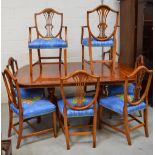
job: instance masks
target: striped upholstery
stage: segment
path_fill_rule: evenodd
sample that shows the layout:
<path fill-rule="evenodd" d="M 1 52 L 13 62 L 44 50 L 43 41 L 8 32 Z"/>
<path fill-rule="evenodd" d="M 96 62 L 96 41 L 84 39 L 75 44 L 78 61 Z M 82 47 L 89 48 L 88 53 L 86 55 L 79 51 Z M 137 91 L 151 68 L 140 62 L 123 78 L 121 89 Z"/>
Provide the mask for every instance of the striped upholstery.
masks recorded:
<path fill-rule="evenodd" d="M 55 38 L 47 39 L 39 38 L 41 39 L 38 39 L 31 41 L 28 45 L 29 48 L 32 49 L 48 49 L 61 48 L 65 48 L 67 47 L 67 43 L 63 40 L 59 38 Z"/>
<path fill-rule="evenodd" d="M 113 39 L 106 40 L 104 41 L 100 41 L 93 38 L 92 37 L 91 42 L 93 47 L 106 47 L 113 46 L 113 42 L 114 44 Z M 82 41 L 82 45 L 87 46 L 88 46 L 88 38 L 84 38 Z"/>

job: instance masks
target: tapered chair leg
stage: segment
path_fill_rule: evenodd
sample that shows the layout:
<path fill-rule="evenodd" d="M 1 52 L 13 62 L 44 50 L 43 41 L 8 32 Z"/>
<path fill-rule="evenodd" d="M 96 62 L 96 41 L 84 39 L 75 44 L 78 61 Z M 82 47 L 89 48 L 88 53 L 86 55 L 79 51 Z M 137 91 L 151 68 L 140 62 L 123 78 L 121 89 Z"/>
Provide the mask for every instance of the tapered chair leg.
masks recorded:
<path fill-rule="evenodd" d="M 61 66 L 62 54 L 62 48 L 60 48 L 59 51 L 59 70 L 61 76 Z"/>
<path fill-rule="evenodd" d="M 114 46 L 112 52 L 113 50 L 112 55 L 112 72 L 116 71 L 115 70 L 116 58 L 116 42 L 114 40 Z"/>
<path fill-rule="evenodd" d="M 69 139 L 69 133 L 68 128 L 67 119 L 64 115 L 64 124 L 65 134 L 66 140 L 67 150 L 71 149 L 70 148 Z"/>
<path fill-rule="evenodd" d="M 95 114 L 93 118 L 93 148 L 96 148 L 96 128 L 97 120 L 96 115 L 98 114 Z"/>
<path fill-rule="evenodd" d="M 39 64 L 40 68 L 40 75 L 42 73 L 42 69 L 41 56 L 40 49 L 37 49 L 38 53 Z"/>
<path fill-rule="evenodd" d="M 67 49 L 65 47 L 64 52 L 64 61 L 65 71 L 65 75 L 67 75 Z"/>
<path fill-rule="evenodd" d="M 11 131 L 13 123 L 13 113 L 10 109 L 9 111 L 9 124 L 8 133 L 8 137 L 12 136 L 11 135 Z"/>
<path fill-rule="evenodd" d="M 98 129 L 102 129 L 102 121 L 101 123 L 102 119 L 102 111 L 103 109 L 101 105 L 99 105 L 98 110 Z"/>
<path fill-rule="evenodd" d="M 89 46 L 89 53 L 90 65 L 91 73 L 94 74 L 94 68 L 92 56 L 92 47 Z"/>
<path fill-rule="evenodd" d="M 149 137 L 148 128 L 148 114 L 147 109 L 144 109 L 144 124 L 145 136 L 148 137 Z"/>
<path fill-rule="evenodd" d="M 127 139 L 128 145 L 131 145 L 130 130 L 129 132 L 128 121 L 128 115 L 126 114 L 124 114 L 124 122 L 125 134 Z"/>
<path fill-rule="evenodd" d="M 16 147 L 17 149 L 19 149 L 22 138 L 22 132 L 23 132 L 23 120 L 21 118 L 19 118 L 19 133 L 18 134 L 17 146 Z M 20 117 L 20 116 L 19 116 Z"/>
<path fill-rule="evenodd" d="M 56 112 L 53 112 L 52 116 L 53 114 L 53 122 L 54 134 L 55 139 L 57 136 L 57 131 L 56 118 Z"/>
<path fill-rule="evenodd" d="M 29 49 L 29 63 L 30 67 L 29 65 L 30 71 L 30 76 L 32 80 L 32 75 L 33 77 L 32 72 L 32 49 Z"/>
<path fill-rule="evenodd" d="M 84 70 L 84 46 L 82 44 L 82 70 Z"/>

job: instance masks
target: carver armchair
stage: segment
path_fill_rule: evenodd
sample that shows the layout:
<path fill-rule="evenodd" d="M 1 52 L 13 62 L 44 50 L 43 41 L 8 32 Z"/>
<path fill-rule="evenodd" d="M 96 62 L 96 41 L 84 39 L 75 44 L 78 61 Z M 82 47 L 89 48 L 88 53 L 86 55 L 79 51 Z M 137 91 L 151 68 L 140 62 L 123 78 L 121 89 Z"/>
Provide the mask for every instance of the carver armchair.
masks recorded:
<path fill-rule="evenodd" d="M 65 26 L 63 26 L 63 13 L 58 12 L 55 10 L 51 8 L 47 8 L 39 12 L 34 14 L 35 24 L 35 26 L 33 27 L 29 27 L 29 39 L 28 43 L 29 53 L 30 75 L 32 78 L 33 76 L 33 66 L 37 64 L 39 64 L 40 68 L 40 72 L 42 72 L 42 68 L 43 68 L 42 64 L 59 64 L 59 71 L 61 74 L 61 65 L 64 64 L 65 75 L 67 75 L 67 48 L 68 44 L 67 37 L 67 27 Z M 41 56 L 41 50 L 43 50 L 44 49 L 58 49 L 59 51 L 58 50 L 59 55 L 57 56 Z M 33 62 L 33 54 L 35 50 L 37 51 L 38 55 L 38 61 L 34 63 Z M 32 41 L 32 29 L 35 29 L 36 35 L 37 36 L 35 40 L 34 38 Z M 57 62 L 52 62 L 54 61 L 48 62 L 41 62 L 44 60 L 52 60 L 50 59 L 55 59 L 59 61 Z M 62 61 L 62 51 L 64 48 L 64 61 Z M 60 22 L 58 24 L 58 22 L 60 18 Z M 64 39 L 63 40 L 63 35 L 64 35 Z"/>
<path fill-rule="evenodd" d="M 113 71 L 115 70 L 116 52 L 116 34 L 118 23 L 118 18 L 119 12 L 112 9 L 109 6 L 105 5 L 101 5 L 90 11 L 87 11 L 87 26 L 82 26 L 81 44 L 82 46 L 82 69 L 84 69 L 84 66 L 85 62 L 90 65 L 91 72 L 93 75 L 94 71 L 94 63 L 100 63 L 107 64 L 111 69 Z M 108 60 L 105 60 L 105 56 L 102 60 L 94 60 L 93 55 L 93 47 L 102 47 L 103 56 L 105 54 L 103 50 L 104 47 L 110 47 L 110 51 L 109 55 L 110 55 Z M 111 29 L 110 35 L 107 31 L 108 26 L 110 26 L 112 25 L 108 24 L 110 25 L 107 24 L 107 19 L 108 15 L 112 12 L 114 17 L 115 17 L 115 21 L 114 26 L 112 31 Z M 96 34 L 93 30 L 91 22 L 91 16 L 93 14 L 98 14 L 99 24 L 95 26 L 98 28 L 94 29 L 99 33 Z M 89 60 L 85 60 L 85 54 L 84 47 L 88 47 L 89 51 Z M 86 37 L 84 37 L 85 28 L 86 30 L 87 28 L 88 36 Z M 93 26 L 95 23 L 96 22 L 93 22 Z"/>

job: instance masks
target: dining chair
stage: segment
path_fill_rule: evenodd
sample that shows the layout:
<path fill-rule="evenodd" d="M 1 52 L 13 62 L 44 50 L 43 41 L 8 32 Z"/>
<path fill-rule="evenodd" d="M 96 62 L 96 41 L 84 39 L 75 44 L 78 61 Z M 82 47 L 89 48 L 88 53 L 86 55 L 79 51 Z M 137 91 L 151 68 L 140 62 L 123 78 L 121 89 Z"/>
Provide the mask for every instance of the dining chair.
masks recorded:
<path fill-rule="evenodd" d="M 100 77 L 98 76 L 92 75 L 82 70 L 78 70 L 74 72 L 66 77 L 64 77 L 60 79 L 61 87 L 61 93 L 62 99 L 59 99 L 58 102 L 59 114 L 59 118 L 63 132 L 64 132 L 66 139 L 67 150 L 71 149 L 70 148 L 69 140 L 69 136 L 77 136 L 82 135 L 80 136 L 88 135 L 92 135 L 93 137 L 93 148 L 97 147 L 96 146 L 96 129 L 97 109 L 97 99 L 99 91 Z M 81 118 L 88 117 L 93 117 L 93 125 L 84 125 L 86 126 L 80 125 L 68 125 L 68 120 L 69 118 L 73 118 L 77 117 Z M 92 80 L 96 81 L 96 92 L 94 96 L 86 96 L 84 89 L 85 85 L 92 85 L 89 82 L 90 79 L 94 79 Z M 72 81 L 74 86 L 72 87 L 72 89 L 75 88 L 75 93 L 71 97 L 67 96 L 64 90 L 66 80 Z M 74 132 L 69 131 L 70 128 L 86 128 L 92 128 L 92 131 Z"/>
<path fill-rule="evenodd" d="M 34 97 L 36 98 L 41 97 L 45 97 L 45 93 L 43 88 L 21 88 L 20 86 L 19 91 L 20 89 L 20 94 L 22 99 L 27 98 L 34 98 Z M 7 67 L 14 77 L 15 75 L 16 77 L 16 75 L 18 71 L 18 65 L 17 60 L 16 60 L 12 57 L 11 56 L 8 60 L 8 63 L 6 67 Z M 39 120 L 38 121 L 39 123 Z"/>
<path fill-rule="evenodd" d="M 124 92 L 124 85 L 122 84 L 116 84 L 112 85 L 109 85 L 105 88 L 107 89 L 106 94 L 108 96 L 112 96 L 118 94 L 123 94 Z M 134 69 L 138 68 L 140 66 L 144 66 L 144 59 L 143 55 L 140 54 L 136 59 L 135 65 Z M 134 95 L 134 87 L 135 89 L 134 81 L 133 83 L 129 83 L 128 86 L 128 94 L 133 95 Z M 139 116 L 141 117 L 142 115 L 141 111 L 139 111 Z M 112 111 L 110 111 L 110 119 L 112 116 Z"/>
<path fill-rule="evenodd" d="M 90 11 L 87 11 L 87 26 L 82 26 L 81 42 L 82 46 L 82 69 L 84 69 L 84 63 L 90 64 L 91 73 L 93 74 L 94 72 L 94 63 L 102 63 L 109 66 L 107 63 L 110 63 L 111 66 L 110 67 L 112 70 L 113 71 L 115 70 L 116 52 L 116 33 L 118 24 L 118 20 L 119 12 L 112 9 L 109 6 L 105 5 L 101 5 Z M 104 58 L 101 60 L 93 60 L 93 52 L 92 48 L 94 47 L 102 47 L 102 53 L 103 51 L 103 47 L 110 47 L 110 54 L 109 59 L 105 60 Z M 95 30 L 100 33 L 96 34 L 93 30 L 91 22 L 91 17 L 94 15 L 92 14 L 96 14 L 98 15 L 99 23 L 97 26 L 97 30 L 96 28 Z M 111 13 L 113 15 L 115 19 L 114 19 L 115 21 L 113 30 L 110 29 L 110 35 L 108 31 L 107 32 L 108 27 L 112 27 L 112 23 L 108 25 L 107 20 L 107 19 L 110 14 L 111 17 Z M 88 47 L 89 51 L 89 60 L 86 60 L 84 54 L 84 47 Z M 85 29 L 87 29 L 88 35 L 89 36 L 84 38 L 84 35 Z M 93 26 L 95 23 L 96 22 L 93 22 Z M 103 55 L 105 54 L 104 52 Z"/>
<path fill-rule="evenodd" d="M 29 27 L 29 39 L 28 43 L 29 53 L 30 75 L 32 78 L 33 76 L 33 67 L 35 64 L 39 64 L 40 68 L 40 72 L 42 72 L 42 64 L 59 64 L 59 71 L 61 74 L 61 65 L 64 64 L 65 75 L 67 75 L 67 48 L 68 44 L 67 37 L 67 27 L 65 26 L 63 26 L 63 13 L 58 12 L 55 10 L 51 8 L 45 8 L 45 9 L 38 13 L 36 13 L 34 14 L 35 26 L 33 27 Z M 41 50 L 43 49 L 58 49 L 59 51 L 59 56 L 41 56 Z M 36 50 L 38 54 L 38 61 L 33 64 L 32 51 L 32 50 Z M 35 29 L 37 37 L 36 39 L 32 40 L 31 36 L 32 34 L 32 29 Z M 42 62 L 42 60 L 49 60 L 52 59 L 58 60 L 58 62 Z M 64 61 L 62 61 L 62 49 L 64 49 Z M 64 36 L 64 40 L 63 38 Z"/>
<path fill-rule="evenodd" d="M 145 136 L 147 137 L 149 136 L 148 129 L 148 95 L 151 81 L 152 77 L 152 70 L 148 70 L 145 66 L 140 66 L 132 72 L 130 75 L 126 75 L 124 86 L 124 93 L 122 94 L 118 94 L 101 98 L 100 97 L 99 104 L 99 128 L 101 128 L 103 122 L 103 125 L 107 125 L 107 126 L 120 132 L 125 135 L 127 139 L 128 145 L 132 145 L 131 144 L 130 132 L 138 128 L 143 126 L 145 131 Z M 103 120 L 102 116 L 103 112 L 104 109 L 108 109 L 114 112 L 119 114 L 123 117 L 123 121 L 118 123 L 115 123 L 115 125 L 113 125 L 104 120 Z M 131 79 L 134 79 L 135 77 L 135 81 L 134 94 L 129 94 L 128 91 L 128 85 Z M 143 121 L 140 120 L 133 115 L 134 111 L 135 112 L 141 110 L 143 110 Z M 146 79 L 147 78 L 145 85 L 145 90 L 141 91 L 144 78 L 144 75 Z M 131 121 L 135 121 L 139 124 L 134 126 L 129 127 L 129 122 L 133 122 Z M 122 125 L 123 125 L 123 129 L 122 129 L 118 127 Z M 131 116 L 131 119 L 127 118 Z"/>
<path fill-rule="evenodd" d="M 56 114 L 55 110 L 56 108 L 54 104 L 52 103 L 47 99 L 43 97 L 35 97 L 31 98 L 28 97 L 23 99 L 21 98 L 21 94 L 18 82 L 17 80 L 9 70 L 8 68 L 5 68 L 4 72 L 2 73 L 4 81 L 8 96 L 9 114 L 9 127 L 8 132 L 10 136 L 11 134 L 11 130 L 14 129 L 14 130 L 18 135 L 17 145 L 16 148 L 18 149 L 20 146 L 21 140 L 32 136 L 36 136 L 42 134 L 44 134 L 50 132 L 54 132 L 54 137 L 58 136 L 57 135 L 56 130 Z M 23 134 L 24 122 L 26 122 L 31 127 L 35 130 L 32 123 L 29 122 L 30 119 L 40 116 L 46 115 L 47 114 L 52 114 L 53 120 L 53 127 L 39 131 L 38 130 L 33 132 L 29 134 Z M 13 113 L 17 115 L 19 120 L 18 122 L 14 123 L 13 117 Z M 17 126 L 18 124 L 18 128 L 17 130 Z"/>

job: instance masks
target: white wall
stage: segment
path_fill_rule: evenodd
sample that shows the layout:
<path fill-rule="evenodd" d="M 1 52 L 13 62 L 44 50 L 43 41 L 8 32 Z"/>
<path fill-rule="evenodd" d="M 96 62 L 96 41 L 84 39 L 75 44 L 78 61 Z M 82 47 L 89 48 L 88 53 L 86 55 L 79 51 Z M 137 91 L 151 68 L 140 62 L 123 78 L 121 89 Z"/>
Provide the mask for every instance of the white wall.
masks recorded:
<path fill-rule="evenodd" d="M 94 8 L 100 4 L 100 0 L 43 0 L 7 0 L 2 0 L 2 47 L 1 52 L 2 62 L 1 66 L 2 72 L 5 67 L 7 63 L 8 58 L 11 56 L 17 59 L 19 67 L 28 64 L 28 50 L 27 46 L 28 38 L 28 27 L 34 25 L 34 16 L 33 18 L 34 13 L 39 11 L 44 8 L 48 8 L 50 7 L 54 9 L 64 13 L 64 25 L 68 26 L 68 40 L 69 44 L 68 51 L 68 61 L 81 61 L 81 47 L 80 42 L 81 30 L 81 26 L 86 24 L 86 11 Z M 104 3 L 108 5 L 117 10 L 119 10 L 119 3 L 115 0 L 104 0 Z M 1 98 L 2 103 L 7 102 L 7 96 L 4 85 L 3 78 L 1 84 L 2 92 L 1 91 L 2 100 Z M 118 39 L 118 50 L 119 52 L 119 36 Z"/>

